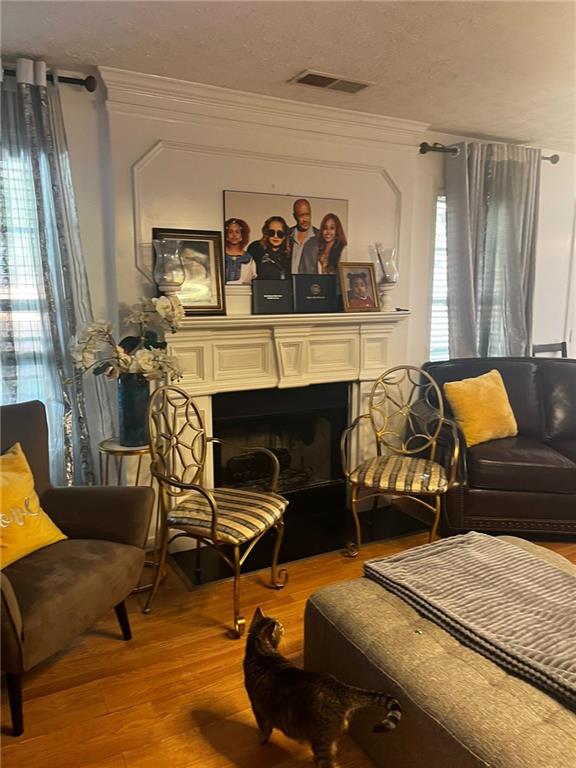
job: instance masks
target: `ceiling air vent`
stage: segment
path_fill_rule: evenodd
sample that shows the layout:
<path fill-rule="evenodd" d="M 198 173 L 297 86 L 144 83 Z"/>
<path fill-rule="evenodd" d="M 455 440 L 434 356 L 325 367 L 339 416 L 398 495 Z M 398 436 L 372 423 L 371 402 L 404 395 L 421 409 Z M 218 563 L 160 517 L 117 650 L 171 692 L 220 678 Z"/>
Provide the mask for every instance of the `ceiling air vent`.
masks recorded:
<path fill-rule="evenodd" d="M 338 76 L 332 75 L 306 70 L 287 82 L 307 85 L 324 89 L 334 90 L 352 94 L 363 90 L 374 83 L 368 83 L 349 80 Z"/>

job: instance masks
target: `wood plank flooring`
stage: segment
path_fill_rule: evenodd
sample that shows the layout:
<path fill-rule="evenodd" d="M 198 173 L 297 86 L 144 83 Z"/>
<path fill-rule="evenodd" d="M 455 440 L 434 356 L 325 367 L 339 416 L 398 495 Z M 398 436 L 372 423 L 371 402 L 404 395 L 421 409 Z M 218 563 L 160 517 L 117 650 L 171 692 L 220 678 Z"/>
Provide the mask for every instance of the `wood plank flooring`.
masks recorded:
<path fill-rule="evenodd" d="M 188 592 L 171 570 L 159 593 L 151 616 L 140 613 L 142 596 L 130 597 L 129 606 L 134 639 L 123 643 L 113 612 L 63 652 L 24 676 L 24 735 L 16 739 L 10 736 L 10 719 L 4 690 L 2 700 L 2 768 L 229 768 L 307 768 L 313 764 L 308 747 L 290 741 L 275 731 L 270 743 L 262 748 L 258 743 L 257 730 L 243 686 L 242 667 L 244 641 L 231 641 L 224 636 L 231 609 L 231 581 L 210 583 Z M 338 551 L 289 564 L 290 581 L 283 591 L 276 592 L 263 587 L 264 572 L 244 576 L 241 591 L 241 604 L 248 622 L 257 605 L 283 622 L 286 632 L 282 651 L 297 663 L 302 661 L 304 603 L 311 592 L 327 584 L 360 576 L 364 558 L 389 555 L 426 542 L 425 533 L 368 544 L 356 560 L 344 559 Z M 368 768 L 372 764 L 347 736 L 340 743 L 339 762 L 342 768 Z M 542 543 L 576 562 L 576 542 Z"/>

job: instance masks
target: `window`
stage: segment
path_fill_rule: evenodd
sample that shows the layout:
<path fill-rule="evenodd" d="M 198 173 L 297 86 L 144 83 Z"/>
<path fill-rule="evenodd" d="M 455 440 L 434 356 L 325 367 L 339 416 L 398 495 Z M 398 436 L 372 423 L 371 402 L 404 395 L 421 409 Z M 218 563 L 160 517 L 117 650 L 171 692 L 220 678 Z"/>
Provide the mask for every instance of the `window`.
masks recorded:
<path fill-rule="evenodd" d="M 45 301 L 43 289 L 42 270 L 37 238 L 38 226 L 32 171 L 24 154 L 13 155 L 5 151 L 0 168 L 1 179 L 5 192 L 5 249 L 1 265 L 0 284 L 0 304 L 3 330 L 0 340 L 0 349 L 3 359 L 3 375 L 0 387 L 0 402 L 11 402 L 39 398 L 46 394 L 46 378 L 51 379 L 49 371 L 53 368 L 49 328 L 43 326 L 41 307 Z"/>
<path fill-rule="evenodd" d="M 446 196 L 442 194 L 437 197 L 433 278 L 432 304 L 430 334 L 430 348 L 429 359 L 433 361 L 449 359 L 449 337 L 447 291 L 447 261 L 446 238 Z"/>

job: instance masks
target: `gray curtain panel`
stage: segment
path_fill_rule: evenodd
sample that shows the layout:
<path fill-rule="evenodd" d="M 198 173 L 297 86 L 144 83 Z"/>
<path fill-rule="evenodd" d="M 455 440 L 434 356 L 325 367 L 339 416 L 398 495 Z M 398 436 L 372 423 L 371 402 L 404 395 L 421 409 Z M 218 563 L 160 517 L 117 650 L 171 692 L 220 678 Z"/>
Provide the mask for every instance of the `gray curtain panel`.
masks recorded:
<path fill-rule="evenodd" d="M 446 189 L 449 349 L 450 357 L 525 356 L 530 354 L 531 346 L 536 237 L 539 200 L 540 150 L 503 144 L 465 142 L 457 145 L 461 151 L 458 156 L 446 155 L 444 160 Z"/>
<path fill-rule="evenodd" d="M 98 382 L 76 377 L 69 351 L 70 340 L 92 316 L 67 147 L 57 83 L 47 86 L 43 67 L 19 59 L 17 83 L 10 79 L 1 85 L 2 152 L 0 167 L 0 209 L 2 216 L 0 235 L 0 359 L 2 366 L 1 403 L 10 403 L 38 399 L 45 403 L 50 431 L 51 480 L 58 484 L 93 483 L 95 447 L 99 440 L 112 434 L 111 410 L 107 393 Z"/>

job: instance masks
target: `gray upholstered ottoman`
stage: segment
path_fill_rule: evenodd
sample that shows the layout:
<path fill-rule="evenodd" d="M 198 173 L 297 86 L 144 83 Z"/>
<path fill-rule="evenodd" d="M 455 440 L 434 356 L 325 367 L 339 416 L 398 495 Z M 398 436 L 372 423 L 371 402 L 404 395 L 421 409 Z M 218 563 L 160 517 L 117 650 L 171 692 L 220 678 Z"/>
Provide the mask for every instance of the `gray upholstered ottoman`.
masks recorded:
<path fill-rule="evenodd" d="M 305 618 L 305 665 L 308 669 L 331 672 L 343 681 L 393 694 L 402 702 L 404 716 L 398 728 L 390 733 L 373 734 L 371 728 L 379 719 L 379 710 L 362 710 L 354 717 L 351 733 L 377 766 L 384 768 L 468 768 L 482 766 L 497 768 L 576 768 L 576 715 L 548 695 L 506 672 L 487 659 L 461 644 L 446 632 L 422 617 L 410 606 L 369 579 L 362 578 L 333 585 L 315 592 L 308 600 Z M 503 537 L 566 571 L 576 573 L 576 568 L 564 558 L 541 547 L 513 537 Z"/>

